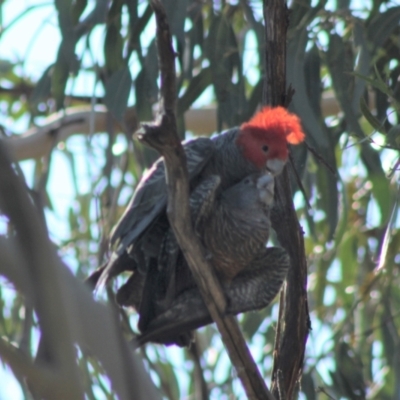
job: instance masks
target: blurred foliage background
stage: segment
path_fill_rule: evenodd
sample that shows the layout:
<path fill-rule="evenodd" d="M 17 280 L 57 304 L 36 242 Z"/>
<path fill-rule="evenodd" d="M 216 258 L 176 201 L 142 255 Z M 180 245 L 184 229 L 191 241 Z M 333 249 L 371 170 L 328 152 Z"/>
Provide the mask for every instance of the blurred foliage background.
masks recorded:
<path fill-rule="evenodd" d="M 400 229 L 399 202 L 400 98 L 400 3 L 396 1 L 327 1 L 289 0 L 290 14 L 287 50 L 287 83 L 296 91 L 289 108 L 300 116 L 307 134 L 307 144 L 293 151 L 294 163 L 305 187 L 301 192 L 293 179 L 295 205 L 304 231 L 309 267 L 309 305 L 313 328 L 308 341 L 300 399 L 400 399 Z M 52 2 L 31 1 L 11 18 L 12 0 L 0 2 L 0 47 L 13 50 L 15 33 L 25 31 L 27 18 L 40 18 L 38 28 L 31 33 L 25 56 L 0 54 L 0 111 L 1 135 L 17 149 L 25 131 L 38 134 L 37 126 L 49 126 L 51 116 L 52 149 L 31 160 L 29 155 L 18 158 L 32 197 L 44 215 L 51 240 L 57 247 L 58 254 L 80 281 L 107 259 L 107 236 L 122 213 L 141 175 L 158 155 L 133 141 L 131 135 L 141 121 L 153 120 L 159 89 L 154 17 L 148 2 L 140 0 L 56 0 Z M 261 1 L 164 0 L 174 38 L 179 96 L 177 113 L 181 138 L 206 133 L 214 123 L 216 131 L 236 125 L 249 118 L 260 104 L 263 89 L 264 31 Z M 213 325 L 198 331 L 196 345 L 189 350 L 149 345 L 138 353 L 151 377 L 166 399 L 239 398 L 244 396 Z M 33 358 L 36 352 L 40 328 L 32 306 L 8 278 L 0 278 L 0 337 Z M 241 324 L 250 348 L 264 376 L 269 380 L 278 306 L 277 302 L 262 311 L 241 316 Z M 84 373 L 85 398 L 115 398 L 104 371 L 96 358 L 79 352 L 79 363 Z M 56 40 L 58 48 L 48 58 L 53 61 L 39 71 L 29 64 L 33 56 L 46 58 L 46 40 Z M 129 310 L 118 311 L 125 336 L 131 339 L 137 318 Z M 76 109 L 88 114 L 89 128 L 79 130 L 65 117 Z M 8 219 L 0 216 L 1 235 L 9 233 Z M 40 36 L 40 30 L 47 26 L 55 32 L 53 38 Z M 19 380 L 24 398 L 33 398 L 23 380 Z M 58 133 L 68 128 L 70 138 L 60 141 Z M 29 149 L 41 148 L 34 139 Z"/>

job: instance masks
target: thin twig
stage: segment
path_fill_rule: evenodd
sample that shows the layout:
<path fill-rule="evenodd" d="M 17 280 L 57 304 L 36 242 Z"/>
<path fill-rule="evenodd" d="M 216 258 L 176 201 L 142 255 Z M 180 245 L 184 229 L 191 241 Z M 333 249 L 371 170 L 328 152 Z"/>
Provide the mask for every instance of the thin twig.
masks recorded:
<path fill-rule="evenodd" d="M 198 340 L 194 340 L 196 341 L 189 347 L 188 351 L 194 363 L 193 377 L 194 383 L 194 393 L 195 399 L 201 400 L 205 400 L 209 399 L 209 390 L 206 381 L 204 377 L 204 371 L 201 364 L 201 355 L 199 349 L 199 345 Z"/>
<path fill-rule="evenodd" d="M 300 177 L 297 170 L 295 166 L 293 157 L 291 153 L 289 153 L 289 158 L 291 167 L 296 179 L 297 185 L 298 183 L 299 188 L 303 195 L 303 197 L 309 210 L 311 209 L 311 205 L 309 202 L 308 197 Z"/>
<path fill-rule="evenodd" d="M 337 176 L 337 174 L 334 168 L 328 163 L 326 161 L 318 152 L 305 141 L 305 144 L 308 150 L 313 154 L 315 158 L 325 166 L 333 175 L 333 176 Z"/>

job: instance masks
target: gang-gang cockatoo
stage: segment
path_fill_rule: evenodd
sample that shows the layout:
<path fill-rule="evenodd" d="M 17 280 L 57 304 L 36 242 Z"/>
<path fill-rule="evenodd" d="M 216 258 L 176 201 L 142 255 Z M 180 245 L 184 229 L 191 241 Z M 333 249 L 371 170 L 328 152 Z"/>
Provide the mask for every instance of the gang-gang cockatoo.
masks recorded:
<path fill-rule="evenodd" d="M 275 176 L 281 172 L 288 159 L 288 144 L 298 144 L 304 140 L 304 135 L 299 118 L 282 107 L 265 107 L 247 122 L 212 138 L 199 138 L 184 143 L 190 182 L 191 192 L 209 177 L 216 174 L 220 180 L 219 187 L 222 192 L 241 181 L 246 177 L 256 173 L 268 173 Z M 125 212 L 111 234 L 110 245 L 112 253 L 108 264 L 92 276 L 91 281 L 99 286 L 122 271 L 127 270 L 147 272 L 150 268 L 156 268 L 162 243 L 165 233 L 169 228 L 166 212 L 167 194 L 163 159 L 161 157 L 141 179 Z M 223 268 L 220 273 L 232 279 L 240 270 L 230 271 L 228 266 L 224 273 Z"/>
<path fill-rule="evenodd" d="M 250 175 L 237 184 L 222 192 L 219 176 L 211 176 L 198 185 L 191 195 L 190 200 L 191 217 L 197 234 L 202 241 L 211 264 L 222 279 L 223 288 L 229 304 L 227 312 L 233 314 L 266 307 L 279 290 L 289 265 L 289 259 L 284 250 L 276 248 L 266 248 L 270 227 L 270 211 L 274 195 L 274 179 L 271 174 L 259 173 Z M 135 307 L 140 315 L 139 329 L 144 333 L 137 339 L 140 345 L 150 340 L 167 344 L 189 345 L 191 339 L 190 330 L 212 322 L 194 282 L 190 271 L 171 229 L 166 232 L 161 248 L 157 268 L 149 270 L 147 274 L 134 273 L 125 285 L 121 287 L 117 294 L 117 302 L 121 305 Z"/>
<path fill-rule="evenodd" d="M 266 107 L 255 115 L 251 120 L 212 139 L 203 138 L 190 141 L 184 144 L 191 187 L 191 206 L 193 215 L 201 216 L 195 223 L 197 230 L 216 270 L 224 282 L 226 294 L 231 300 L 231 312 L 236 313 L 263 307 L 268 304 L 279 289 L 288 268 L 288 258 L 281 249 L 265 249 L 269 228 L 269 211 L 261 215 L 262 206 L 252 210 L 251 202 L 262 193 L 263 186 L 273 193 L 273 177 L 280 173 L 288 159 L 288 144 L 298 144 L 305 138 L 298 117 L 281 107 L 272 108 Z M 166 190 L 164 165 L 161 158 L 153 166 L 140 182 L 128 207 L 112 234 L 111 239 L 112 257 L 101 273 L 100 284 L 123 270 L 141 271 L 142 275 L 134 274 L 120 290 L 117 297 L 121 304 L 137 306 L 141 316 L 139 327 L 150 339 L 168 343 L 168 331 L 173 339 L 177 326 L 197 327 L 210 319 L 204 305 L 198 308 L 199 314 L 181 313 L 188 303 L 189 291 L 193 294 L 192 302 L 202 304 L 197 290 L 193 285 L 191 275 L 174 239 L 166 217 Z M 219 208 L 219 212 L 199 212 L 196 208 L 207 208 L 207 204 Z M 168 318 L 173 321 L 174 312 L 180 313 L 182 324 L 167 323 Z M 247 296 L 256 288 L 262 291 L 263 296 Z M 241 215 L 234 206 L 240 203 L 245 212 Z M 164 332 L 157 340 L 156 330 Z M 220 199 L 214 203 L 218 194 Z M 207 219 L 204 215 L 213 216 Z M 245 241 L 239 242 L 245 236 Z"/>

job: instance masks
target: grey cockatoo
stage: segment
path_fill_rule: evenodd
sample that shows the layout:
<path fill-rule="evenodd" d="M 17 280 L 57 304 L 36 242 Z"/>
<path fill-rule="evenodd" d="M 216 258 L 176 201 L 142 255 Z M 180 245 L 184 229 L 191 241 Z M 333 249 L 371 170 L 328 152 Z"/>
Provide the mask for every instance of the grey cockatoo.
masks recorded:
<path fill-rule="evenodd" d="M 274 176 L 281 172 L 288 158 L 288 144 L 297 144 L 303 141 L 304 137 L 299 118 L 282 107 L 265 107 L 247 122 L 212 138 L 200 138 L 184 143 L 191 189 L 191 193 L 203 182 L 213 175 L 217 175 L 220 179 L 219 188 L 223 191 L 242 181 L 245 177 L 255 173 L 266 172 Z M 169 227 L 166 212 L 167 196 L 164 163 L 161 157 L 142 178 L 125 212 L 111 234 L 110 245 L 112 253 L 107 265 L 93 274 L 90 280 L 98 286 L 103 284 L 109 279 L 123 271 L 140 269 L 144 273 L 155 267 L 158 261 L 162 242 Z M 233 271 L 228 277 L 234 277 Z"/>
<path fill-rule="evenodd" d="M 266 249 L 270 228 L 270 220 L 269 215 L 274 195 L 274 178 L 271 174 L 260 173 L 250 175 L 237 184 L 222 192 L 220 176 L 212 176 L 202 182 L 192 193 L 190 201 L 192 219 L 195 229 L 205 248 L 207 256 L 222 281 L 229 305 L 227 312 L 234 314 L 264 307 L 269 303 L 278 291 L 284 279 L 289 263 L 285 251 L 281 249 Z M 116 300 L 122 305 L 133 305 L 140 313 L 139 329 L 143 332 L 142 341 L 154 340 L 165 343 L 189 344 L 191 330 L 212 321 L 195 285 L 188 267 L 171 230 L 165 236 L 157 266 L 145 275 L 136 272 L 119 291 Z"/>

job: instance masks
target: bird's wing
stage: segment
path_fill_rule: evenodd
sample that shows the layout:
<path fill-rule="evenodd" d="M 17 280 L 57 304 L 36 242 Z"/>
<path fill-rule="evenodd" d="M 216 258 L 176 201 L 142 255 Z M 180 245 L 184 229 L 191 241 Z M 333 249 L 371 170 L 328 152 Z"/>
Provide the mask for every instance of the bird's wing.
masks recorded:
<path fill-rule="evenodd" d="M 192 219 L 196 232 L 200 233 L 202 226 L 210 216 L 216 205 L 216 198 L 221 190 L 221 177 L 217 175 L 211 175 L 202 181 L 192 192 L 190 198 L 190 208 Z"/>
<path fill-rule="evenodd" d="M 164 234 L 158 256 L 158 262 L 157 269 L 151 273 L 147 272 L 147 277 L 146 282 L 152 280 L 158 283 L 154 286 L 149 286 L 151 290 L 146 290 L 147 284 L 142 293 L 142 303 L 146 304 L 154 301 L 155 294 L 157 294 L 158 309 L 168 309 L 177 295 L 181 292 L 194 284 L 190 270 L 189 270 L 171 227 L 169 227 Z M 190 210 L 192 219 L 197 227 L 197 222 L 201 219 L 207 219 L 213 209 L 221 180 L 219 176 L 212 175 L 198 184 L 198 185 L 192 192 L 190 198 Z M 141 307 L 141 317 L 149 313 L 146 307 Z"/>
<path fill-rule="evenodd" d="M 274 247 L 265 249 L 264 253 L 257 258 L 244 270 L 236 276 L 230 284 L 223 283 L 223 290 L 229 305 L 226 311 L 227 315 L 236 315 L 240 313 L 261 309 L 267 306 L 277 294 L 284 280 L 290 265 L 290 258 L 284 249 Z M 211 317 L 197 287 L 186 291 L 176 298 L 170 308 L 150 322 L 143 333 L 137 337 L 137 345 L 141 346 L 148 342 L 153 342 L 167 344 L 187 345 L 187 342 L 182 342 L 182 338 L 187 337 L 188 331 L 199 328 L 212 322 Z"/>
<path fill-rule="evenodd" d="M 134 194 L 123 215 L 111 234 L 110 243 L 114 252 L 121 254 L 129 246 L 150 226 L 152 222 L 165 208 L 167 201 L 167 193 L 165 177 L 165 170 L 163 158 L 160 158 L 141 180 Z M 186 154 L 189 179 L 190 181 L 199 174 L 210 158 L 213 153 L 214 147 L 213 141 L 207 138 L 200 138 L 184 143 L 184 149 Z"/>

